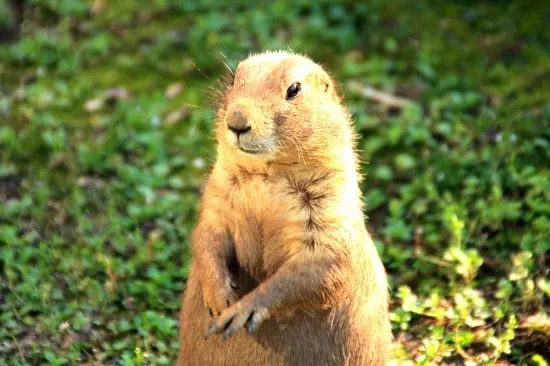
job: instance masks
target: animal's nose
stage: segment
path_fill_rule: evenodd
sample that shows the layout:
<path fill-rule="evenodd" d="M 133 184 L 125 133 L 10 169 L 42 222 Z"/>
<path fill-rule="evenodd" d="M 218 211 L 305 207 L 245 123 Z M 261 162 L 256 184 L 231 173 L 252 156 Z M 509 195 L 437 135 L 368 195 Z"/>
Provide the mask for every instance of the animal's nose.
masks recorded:
<path fill-rule="evenodd" d="M 231 113 L 227 121 L 228 128 L 238 136 L 239 136 L 248 132 L 251 130 L 251 126 L 248 121 L 248 118 L 244 115 L 242 111 L 237 109 L 232 112 Z"/>

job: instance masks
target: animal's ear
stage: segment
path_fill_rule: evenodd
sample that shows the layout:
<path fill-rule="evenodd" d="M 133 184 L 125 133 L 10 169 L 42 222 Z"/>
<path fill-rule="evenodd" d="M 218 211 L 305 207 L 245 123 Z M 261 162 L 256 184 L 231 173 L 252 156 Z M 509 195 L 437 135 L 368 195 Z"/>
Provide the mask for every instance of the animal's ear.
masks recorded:
<path fill-rule="evenodd" d="M 334 100 L 339 100 L 337 91 L 336 91 L 334 83 L 330 77 L 327 74 L 323 73 L 322 74 L 318 76 L 317 84 L 322 92 L 326 93 L 331 96 Z"/>
<path fill-rule="evenodd" d="M 323 88 L 324 92 L 329 92 L 331 85 L 330 81 L 328 80 L 323 80 L 321 84 L 322 88 Z"/>

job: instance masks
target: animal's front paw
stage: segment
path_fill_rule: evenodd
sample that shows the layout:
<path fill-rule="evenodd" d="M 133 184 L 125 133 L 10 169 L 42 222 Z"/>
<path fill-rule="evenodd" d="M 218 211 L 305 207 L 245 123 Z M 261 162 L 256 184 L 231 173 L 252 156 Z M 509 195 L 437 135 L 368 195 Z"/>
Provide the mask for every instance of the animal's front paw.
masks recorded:
<path fill-rule="evenodd" d="M 223 333 L 224 340 L 234 335 L 242 328 L 246 326 L 248 333 L 254 333 L 269 316 L 269 310 L 266 308 L 255 303 L 245 298 L 222 312 L 220 316 L 212 321 L 205 335 L 205 339 L 215 333 Z"/>
<path fill-rule="evenodd" d="M 238 300 L 238 298 L 234 290 L 238 288 L 232 279 L 228 277 L 223 282 L 216 282 L 211 279 L 203 279 L 203 300 L 206 307 L 212 317 L 219 316 L 223 311 L 223 310 L 228 308 Z"/>

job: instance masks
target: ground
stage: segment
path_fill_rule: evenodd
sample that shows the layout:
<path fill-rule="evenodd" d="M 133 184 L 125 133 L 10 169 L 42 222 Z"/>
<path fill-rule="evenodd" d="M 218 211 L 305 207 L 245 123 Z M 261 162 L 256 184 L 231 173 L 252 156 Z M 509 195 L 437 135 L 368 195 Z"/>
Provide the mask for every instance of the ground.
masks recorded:
<path fill-rule="evenodd" d="M 288 49 L 307 54 L 324 65 L 338 81 L 361 137 L 359 145 L 364 181 L 367 220 L 389 274 L 395 347 L 392 355 L 395 364 L 444 365 L 505 364 L 546 365 L 550 359 L 550 63 L 550 3 L 521 1 L 330 1 L 278 0 L 250 6 L 245 1 L 95 0 L 0 0 L 0 361 L 0 365 L 75 364 L 170 365 L 177 355 L 178 311 L 189 265 L 189 234 L 196 220 L 200 187 L 215 156 L 211 131 L 213 111 L 210 99 L 226 69 L 251 52 L 267 49 Z M 24 3 L 22 22 L 17 28 L 17 3 Z M 396 101 L 379 93 L 402 98 Z"/>

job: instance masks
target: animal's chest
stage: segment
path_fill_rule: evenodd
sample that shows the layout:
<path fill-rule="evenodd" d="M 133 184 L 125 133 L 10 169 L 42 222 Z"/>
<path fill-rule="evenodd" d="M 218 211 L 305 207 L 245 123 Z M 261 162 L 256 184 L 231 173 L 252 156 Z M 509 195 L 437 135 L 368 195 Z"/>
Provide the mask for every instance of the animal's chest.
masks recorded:
<path fill-rule="evenodd" d="M 258 176 L 236 185 L 228 197 L 228 208 L 229 228 L 239 266 L 257 280 L 261 281 L 276 269 L 285 259 L 285 253 L 279 249 L 284 246 L 286 241 L 292 240 L 292 233 L 301 229 L 299 214 L 296 210 L 298 198 L 289 193 L 285 184 L 277 181 L 271 181 L 266 177 Z"/>

